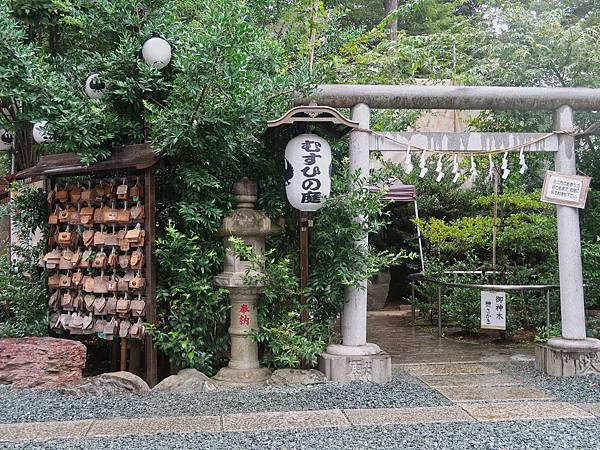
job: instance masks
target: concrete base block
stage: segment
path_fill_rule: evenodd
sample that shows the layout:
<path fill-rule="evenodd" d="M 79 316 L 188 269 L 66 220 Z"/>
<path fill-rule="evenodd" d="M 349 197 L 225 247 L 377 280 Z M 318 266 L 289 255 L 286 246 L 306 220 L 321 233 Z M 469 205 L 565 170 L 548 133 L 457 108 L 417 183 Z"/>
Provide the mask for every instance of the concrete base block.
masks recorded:
<path fill-rule="evenodd" d="M 355 381 L 364 381 L 382 384 L 387 383 L 391 381 L 391 356 L 384 352 L 371 355 L 335 355 L 328 353 L 322 353 L 319 359 L 319 370 L 325 374 L 329 380 L 342 382 Z"/>
<path fill-rule="evenodd" d="M 566 377 L 588 375 L 592 374 L 596 375 L 600 375 L 600 349 L 589 349 L 559 348 L 549 345 L 541 345 L 537 344 L 535 351 L 535 368 L 549 375 L 560 377 Z"/>

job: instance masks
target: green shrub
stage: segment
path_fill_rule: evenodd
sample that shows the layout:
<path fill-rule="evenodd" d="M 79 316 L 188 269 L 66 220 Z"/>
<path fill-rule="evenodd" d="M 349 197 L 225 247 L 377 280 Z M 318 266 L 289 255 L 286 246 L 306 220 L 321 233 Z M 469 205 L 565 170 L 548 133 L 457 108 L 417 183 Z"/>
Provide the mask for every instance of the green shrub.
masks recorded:
<path fill-rule="evenodd" d="M 12 224 L 15 233 L 21 239 L 11 247 L 12 262 L 8 255 L 9 247 L 3 248 L 0 257 L 0 337 L 46 336 L 49 331 L 46 280 L 48 275 L 38 264 L 45 250 L 46 238 L 45 229 L 38 229 L 38 225 L 46 222 L 45 194 L 34 187 L 15 182 L 11 187 L 14 197 L 10 203 L 3 205 L 0 211 L 0 217 L 12 216 Z M 31 245 L 31 238 L 37 231 L 41 239 L 37 245 Z"/>

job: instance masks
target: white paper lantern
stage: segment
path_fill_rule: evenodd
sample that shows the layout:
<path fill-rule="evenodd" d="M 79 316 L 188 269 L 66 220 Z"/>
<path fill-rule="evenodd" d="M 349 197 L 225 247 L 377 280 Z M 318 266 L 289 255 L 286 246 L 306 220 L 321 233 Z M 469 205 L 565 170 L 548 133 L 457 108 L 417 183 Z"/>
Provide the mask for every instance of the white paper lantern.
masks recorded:
<path fill-rule="evenodd" d="M 285 149 L 285 165 L 286 195 L 288 200 L 293 207 L 301 211 L 316 211 L 322 207 L 326 197 L 330 196 L 331 184 L 331 165 L 332 159 L 330 146 L 324 139 L 314 134 L 302 134 L 290 140 Z"/>
<path fill-rule="evenodd" d="M 34 141 L 39 144 L 43 144 L 51 142 L 52 140 L 51 136 L 46 132 L 45 127 L 47 123 L 47 120 L 42 120 L 35 123 L 33 127 L 33 131 L 32 133 Z"/>
<path fill-rule="evenodd" d="M 92 74 L 86 79 L 85 88 L 85 92 L 90 98 L 95 99 L 99 99 L 105 94 L 107 87 L 106 83 L 100 79 L 99 74 Z"/>
<path fill-rule="evenodd" d="M 170 44 L 165 40 L 159 37 L 152 37 L 145 42 L 142 48 L 142 56 L 147 64 L 158 69 L 161 69 L 169 64 L 172 53 Z"/>
<path fill-rule="evenodd" d="M 0 151 L 6 151 L 11 149 L 13 145 L 14 139 L 14 138 L 13 134 L 8 131 L 4 129 L 0 128 Z"/>

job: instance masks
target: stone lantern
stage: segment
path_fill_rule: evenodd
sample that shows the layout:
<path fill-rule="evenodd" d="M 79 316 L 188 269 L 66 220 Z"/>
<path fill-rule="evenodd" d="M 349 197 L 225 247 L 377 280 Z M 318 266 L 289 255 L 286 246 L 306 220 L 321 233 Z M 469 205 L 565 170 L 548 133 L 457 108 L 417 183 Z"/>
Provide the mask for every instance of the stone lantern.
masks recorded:
<path fill-rule="evenodd" d="M 228 290 L 231 305 L 229 334 L 231 338 L 231 358 L 228 366 L 221 369 L 213 379 L 221 384 L 235 386 L 240 386 L 265 383 L 271 375 L 270 370 L 259 365 L 257 343 L 250 338 L 249 334 L 253 329 L 257 329 L 257 316 L 256 303 L 263 286 L 254 280 L 260 273 L 256 267 L 251 267 L 251 262 L 240 259 L 233 251 L 233 245 L 228 239 L 233 236 L 241 238 L 258 255 L 262 254 L 265 248 L 265 237 L 278 232 L 279 228 L 271 224 L 270 219 L 262 212 L 254 209 L 257 198 L 257 184 L 245 177 L 233 185 L 237 207 L 224 221 L 219 231 L 219 235 L 223 236 L 226 253 L 223 272 L 215 277 L 215 284 Z"/>

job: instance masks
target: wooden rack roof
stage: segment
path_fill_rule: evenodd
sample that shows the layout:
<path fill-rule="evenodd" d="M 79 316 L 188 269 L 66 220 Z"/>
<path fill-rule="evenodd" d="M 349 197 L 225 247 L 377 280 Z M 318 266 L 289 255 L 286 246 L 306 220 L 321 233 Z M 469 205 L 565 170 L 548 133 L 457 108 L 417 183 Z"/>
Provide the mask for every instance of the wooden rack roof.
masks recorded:
<path fill-rule="evenodd" d="M 121 147 L 113 150 L 112 154 L 108 159 L 89 165 L 82 163 L 78 155 L 74 153 L 66 153 L 42 156 L 37 165 L 19 172 L 15 176 L 16 179 L 23 179 L 35 177 L 49 177 L 79 175 L 107 171 L 114 171 L 126 169 L 142 170 L 153 166 L 158 163 L 159 157 L 154 151 L 153 147 L 149 144 L 145 143 Z"/>

